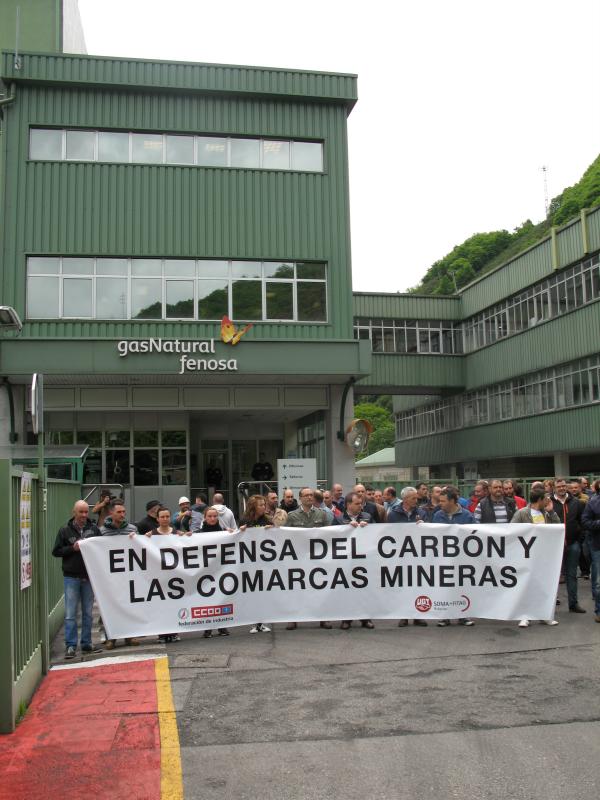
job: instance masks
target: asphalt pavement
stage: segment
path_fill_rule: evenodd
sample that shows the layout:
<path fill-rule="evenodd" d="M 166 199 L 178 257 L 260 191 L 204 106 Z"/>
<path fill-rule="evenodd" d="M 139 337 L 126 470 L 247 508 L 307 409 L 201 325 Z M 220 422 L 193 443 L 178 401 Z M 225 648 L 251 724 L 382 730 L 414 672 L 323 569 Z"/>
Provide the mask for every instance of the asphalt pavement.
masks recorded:
<path fill-rule="evenodd" d="M 588 581 L 580 580 L 580 600 L 587 614 L 569 614 L 562 585 L 555 628 L 535 623 L 522 630 L 514 623 L 477 620 L 473 627 L 397 627 L 396 622 L 376 622 L 375 630 L 361 629 L 356 622 L 349 631 L 320 629 L 314 622 L 290 631 L 277 624 L 270 633 L 249 634 L 249 628 L 232 629 L 231 636 L 206 639 L 193 633 L 166 647 L 145 639 L 139 648 L 118 648 L 110 654 L 168 653 L 174 702 L 177 715 L 186 800 L 403 800 L 511 798 L 558 800 L 600 789 L 600 696 L 596 689 L 600 654 L 600 624 L 595 624 Z"/>

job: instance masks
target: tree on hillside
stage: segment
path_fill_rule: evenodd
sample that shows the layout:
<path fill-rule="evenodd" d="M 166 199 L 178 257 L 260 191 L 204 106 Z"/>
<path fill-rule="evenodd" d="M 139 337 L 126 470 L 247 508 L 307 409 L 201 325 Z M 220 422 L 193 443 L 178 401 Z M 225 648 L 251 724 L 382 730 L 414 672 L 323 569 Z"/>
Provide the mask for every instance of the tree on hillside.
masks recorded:
<path fill-rule="evenodd" d="M 500 265 L 547 236 L 551 226 L 564 224 L 578 215 L 583 208 L 591 208 L 600 204 L 600 155 L 588 168 L 578 183 L 566 189 L 551 201 L 547 219 L 535 225 L 528 219 L 511 233 L 505 230 L 474 234 L 429 268 L 420 284 L 407 291 L 414 293 L 448 295 L 463 287 L 480 275 Z"/>

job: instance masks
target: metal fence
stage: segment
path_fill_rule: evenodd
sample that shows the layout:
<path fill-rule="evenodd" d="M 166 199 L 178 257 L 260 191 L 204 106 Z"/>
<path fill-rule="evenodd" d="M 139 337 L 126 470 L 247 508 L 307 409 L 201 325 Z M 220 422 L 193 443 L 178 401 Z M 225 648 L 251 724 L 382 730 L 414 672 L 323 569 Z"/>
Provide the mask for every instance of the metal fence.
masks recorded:
<path fill-rule="evenodd" d="M 7 530 L 4 535 L 5 551 L 0 562 L 0 671 L 0 733 L 13 731 L 19 711 L 28 703 L 42 675 L 47 671 L 49 640 L 61 625 L 63 616 L 63 585 L 60 559 L 54 559 L 50 554 L 58 528 L 70 517 L 74 502 L 80 495 L 81 488 L 78 482 L 49 480 L 42 494 L 37 472 L 32 471 L 31 516 L 31 548 L 32 582 L 27 588 L 21 589 L 21 528 L 20 523 L 22 470 L 14 467 L 9 460 L 0 460 L 0 496 L 5 497 Z"/>

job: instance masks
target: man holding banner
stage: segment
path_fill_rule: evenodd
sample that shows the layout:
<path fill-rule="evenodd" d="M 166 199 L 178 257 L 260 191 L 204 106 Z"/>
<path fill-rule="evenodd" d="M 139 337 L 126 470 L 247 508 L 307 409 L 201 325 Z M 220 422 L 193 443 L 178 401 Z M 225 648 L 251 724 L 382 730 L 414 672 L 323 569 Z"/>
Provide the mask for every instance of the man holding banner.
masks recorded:
<path fill-rule="evenodd" d="M 88 519 L 89 507 L 85 501 L 79 500 L 74 505 L 72 518 L 58 532 L 52 553 L 53 556 L 62 558 L 62 566 L 64 585 L 65 609 L 65 659 L 75 658 L 78 641 L 77 618 L 78 607 L 81 602 L 81 651 L 85 653 L 100 653 L 103 649 L 92 644 L 92 614 L 94 595 L 80 550 L 80 543 L 84 538 L 101 536 L 100 529 Z"/>
<path fill-rule="evenodd" d="M 112 536 L 127 535 L 131 537 L 139 534 L 136 526 L 126 520 L 126 509 L 123 501 L 116 499 L 111 502 L 109 506 L 109 514 L 100 530 L 102 536 Z M 125 644 L 129 646 L 135 646 L 139 645 L 139 641 L 136 637 L 125 637 Z M 105 646 L 107 650 L 113 650 L 116 645 L 116 638 L 107 639 Z M 109 630 L 109 624 L 104 616 L 102 617 L 106 629 Z M 163 632 L 159 632 L 159 636 Z"/>
<path fill-rule="evenodd" d="M 354 528 L 363 527 L 372 521 L 372 517 L 368 512 L 363 510 L 364 505 L 362 493 L 352 492 L 345 496 L 345 508 L 341 519 L 337 521 L 338 525 L 348 524 Z M 370 618 L 360 620 L 361 626 L 370 629 L 376 627 Z M 343 620 L 340 627 L 343 631 L 350 628 L 352 624 L 352 620 Z"/>
<path fill-rule="evenodd" d="M 314 490 L 308 487 L 303 487 L 299 493 L 300 507 L 289 513 L 285 525 L 286 527 L 307 528 L 314 528 L 323 527 L 334 523 L 329 521 L 327 513 L 314 505 Z M 320 628 L 331 629 L 333 625 L 328 621 L 320 621 Z M 287 630 L 293 630 L 297 628 L 297 622 L 289 622 L 286 627 Z"/>

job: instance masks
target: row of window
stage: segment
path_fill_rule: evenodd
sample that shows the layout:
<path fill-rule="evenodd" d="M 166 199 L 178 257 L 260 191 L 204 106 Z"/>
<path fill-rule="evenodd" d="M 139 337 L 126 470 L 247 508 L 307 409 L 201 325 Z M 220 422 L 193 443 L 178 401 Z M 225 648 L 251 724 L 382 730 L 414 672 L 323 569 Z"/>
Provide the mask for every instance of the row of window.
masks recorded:
<path fill-rule="evenodd" d="M 398 440 L 408 439 L 491 423 L 600 402 L 600 354 L 563 365 L 546 369 L 530 375 L 490 386 L 484 389 L 467 393 L 435 402 L 411 411 L 399 413 L 396 417 L 396 435 Z"/>
<path fill-rule="evenodd" d="M 436 320 L 403 320 L 356 318 L 354 326 L 355 338 L 371 340 L 372 352 L 435 354 L 462 354 L 462 331 L 460 323 Z"/>
<path fill-rule="evenodd" d="M 371 340 L 372 352 L 436 354 L 456 354 L 469 353 L 502 339 L 533 327 L 540 323 L 569 312 L 600 298 L 600 253 L 591 258 L 572 266 L 462 322 L 355 318 L 354 328 L 355 338 Z"/>
<path fill-rule="evenodd" d="M 31 160 L 80 161 L 118 163 L 160 164 L 276 170 L 323 172 L 323 143 L 317 142 L 224 136 L 205 136 L 70 129 L 54 129 L 30 128 L 29 156 Z"/>
<path fill-rule="evenodd" d="M 187 431 L 132 431 L 127 430 L 105 431 L 84 431 L 62 430 L 47 432 L 46 444 L 85 444 L 89 446 L 84 465 L 84 482 L 89 484 L 100 483 L 129 485 L 132 481 L 136 486 L 187 485 Z"/>
<path fill-rule="evenodd" d="M 507 337 L 536 326 L 540 323 L 574 310 L 588 303 L 600 298 L 600 254 L 595 256 L 557 273 L 524 291 L 493 306 L 463 323 L 464 337 L 464 352 L 469 353 Z"/>
<path fill-rule="evenodd" d="M 27 318 L 32 319 L 165 319 L 218 321 L 226 314 L 233 319 L 247 321 L 276 321 L 327 322 L 326 265 L 322 263 L 200 260 L 32 257 L 27 259 Z"/>

